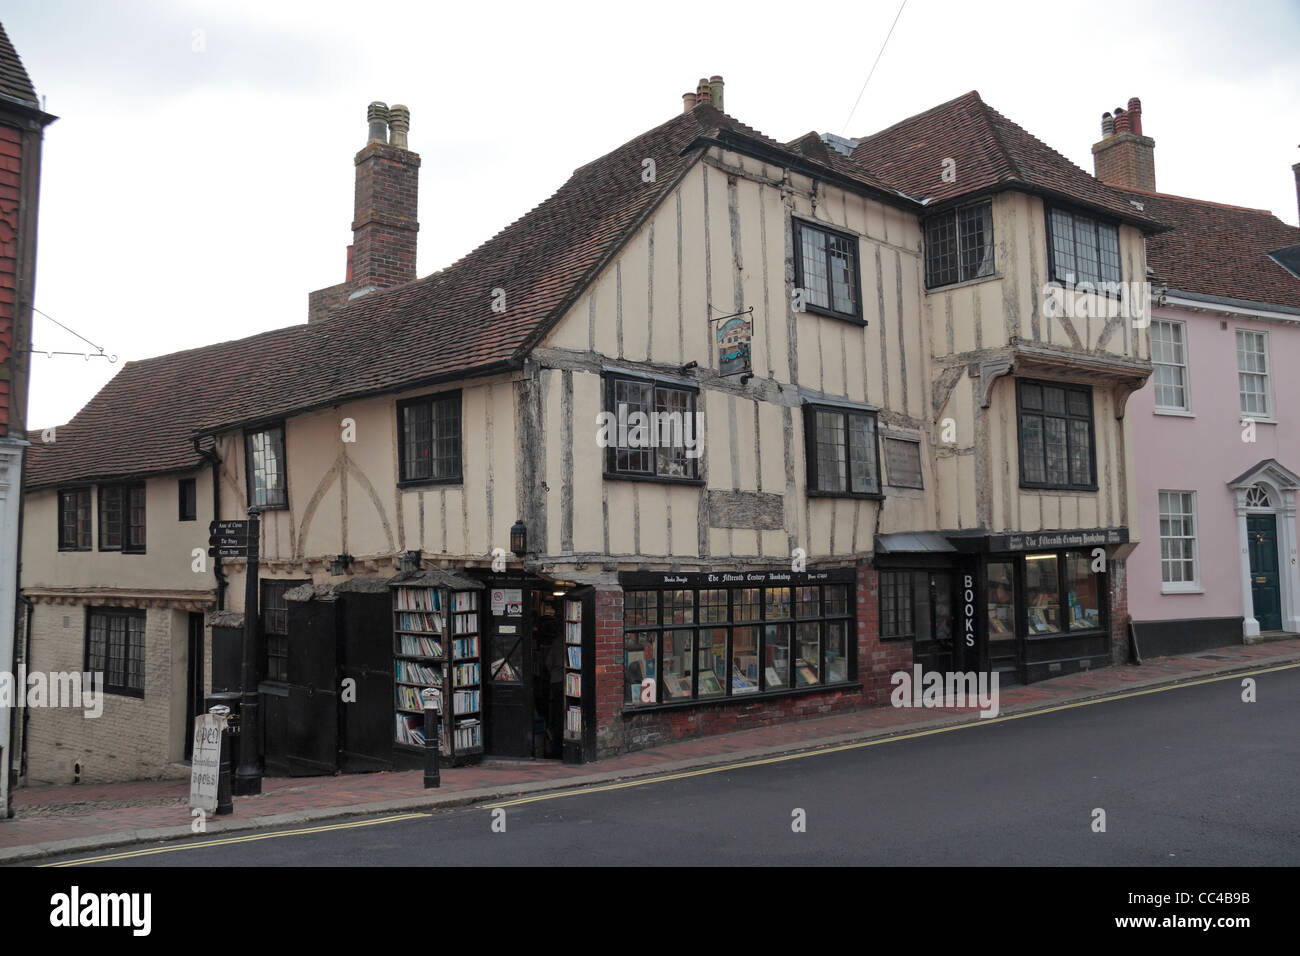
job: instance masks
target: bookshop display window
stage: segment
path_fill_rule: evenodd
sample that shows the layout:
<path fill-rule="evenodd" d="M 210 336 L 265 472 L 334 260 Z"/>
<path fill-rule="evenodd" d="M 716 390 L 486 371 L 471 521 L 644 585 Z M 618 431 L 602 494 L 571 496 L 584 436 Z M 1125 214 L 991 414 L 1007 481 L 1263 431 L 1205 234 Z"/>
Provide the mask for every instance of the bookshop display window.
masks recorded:
<path fill-rule="evenodd" d="M 1089 551 L 1025 555 L 1026 634 L 1029 638 L 1103 629 L 1104 623 L 1101 606 L 1103 589 L 1100 573 L 1093 570 L 1094 559 Z M 990 638 L 995 638 L 993 620 L 995 611 L 993 599 L 994 570 L 1007 562 L 991 562 L 989 566 L 990 598 Z"/>
<path fill-rule="evenodd" d="M 778 693 L 853 680 L 850 658 L 853 608 L 851 584 L 822 584 L 810 586 L 750 587 L 699 589 L 631 589 L 624 591 L 625 705 L 632 708 L 656 704 L 718 699 L 770 692 Z"/>
<path fill-rule="evenodd" d="M 988 640 L 993 641 L 1015 640 L 1016 622 L 1014 564 L 1010 561 L 990 561 L 987 566 L 987 598 Z"/>

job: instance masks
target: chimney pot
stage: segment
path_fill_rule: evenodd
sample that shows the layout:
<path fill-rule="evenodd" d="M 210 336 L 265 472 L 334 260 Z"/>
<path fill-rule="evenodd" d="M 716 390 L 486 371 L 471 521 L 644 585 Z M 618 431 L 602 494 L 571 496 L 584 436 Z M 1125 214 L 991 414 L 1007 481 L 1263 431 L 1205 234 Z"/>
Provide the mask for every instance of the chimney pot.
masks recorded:
<path fill-rule="evenodd" d="M 367 112 L 368 128 L 368 143 L 387 143 L 388 139 L 387 125 L 389 118 L 389 111 L 386 103 L 375 101 L 369 105 Z"/>
<path fill-rule="evenodd" d="M 1130 131 L 1130 119 L 1126 111 L 1121 107 L 1117 107 L 1114 113 L 1115 125 L 1115 129 L 1117 133 L 1121 133 Z"/>
<path fill-rule="evenodd" d="M 1131 132 L 1137 135 L 1142 135 L 1141 107 L 1141 102 L 1139 98 L 1134 97 L 1129 99 L 1128 104 L 1128 112 Z"/>
<path fill-rule="evenodd" d="M 408 134 L 410 126 L 410 113 L 407 107 L 401 104 L 392 106 L 389 112 L 389 117 L 390 145 L 403 149 L 408 149 Z"/>
<path fill-rule="evenodd" d="M 1115 124 L 1113 115 L 1108 111 L 1103 113 L 1101 122 L 1102 128 L 1102 134 L 1104 139 L 1115 134 Z"/>
<path fill-rule="evenodd" d="M 719 111 L 723 111 L 723 100 L 724 84 L 723 77 L 719 75 L 715 75 L 710 78 L 709 85 L 712 103 Z"/>
<path fill-rule="evenodd" d="M 694 92 L 689 92 L 684 94 L 683 95 L 683 112 L 688 113 L 697 105 L 697 94 Z"/>
<path fill-rule="evenodd" d="M 708 87 L 706 86 L 697 93 L 697 104 L 711 104 L 711 93 Z"/>

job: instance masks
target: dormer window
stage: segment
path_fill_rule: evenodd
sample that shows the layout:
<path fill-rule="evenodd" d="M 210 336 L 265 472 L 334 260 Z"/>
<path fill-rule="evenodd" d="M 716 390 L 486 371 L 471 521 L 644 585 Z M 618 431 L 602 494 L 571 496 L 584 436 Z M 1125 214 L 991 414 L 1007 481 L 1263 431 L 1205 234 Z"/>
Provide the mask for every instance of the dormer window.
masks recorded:
<path fill-rule="evenodd" d="M 993 223 L 991 200 L 951 209 L 928 218 L 925 225 L 926 285 L 927 289 L 993 275 L 994 271 Z"/>

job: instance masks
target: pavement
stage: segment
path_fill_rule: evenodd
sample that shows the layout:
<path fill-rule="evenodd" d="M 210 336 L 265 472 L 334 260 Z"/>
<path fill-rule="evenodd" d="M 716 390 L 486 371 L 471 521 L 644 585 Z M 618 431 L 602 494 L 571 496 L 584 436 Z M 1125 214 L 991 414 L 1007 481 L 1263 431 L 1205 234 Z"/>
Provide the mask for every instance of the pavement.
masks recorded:
<path fill-rule="evenodd" d="M 351 816 L 439 809 L 650 776 L 676 773 L 975 722 L 981 719 L 974 709 L 877 707 L 829 716 L 767 725 L 753 729 L 675 742 L 582 765 L 566 765 L 554 760 L 486 760 L 480 765 L 443 769 L 440 788 L 424 790 L 422 770 L 303 778 L 265 778 L 261 795 L 235 798 L 233 815 L 207 818 L 205 836 Z M 85 784 L 22 787 L 14 791 L 15 818 L 0 821 L 0 864 L 192 836 L 188 780 L 160 780 L 97 785 Z M 1300 638 L 1234 646 L 1187 655 L 1149 659 L 1138 665 L 1113 666 L 1000 690 L 1000 717 L 1017 716 L 1076 703 L 1267 667 L 1300 663 Z"/>

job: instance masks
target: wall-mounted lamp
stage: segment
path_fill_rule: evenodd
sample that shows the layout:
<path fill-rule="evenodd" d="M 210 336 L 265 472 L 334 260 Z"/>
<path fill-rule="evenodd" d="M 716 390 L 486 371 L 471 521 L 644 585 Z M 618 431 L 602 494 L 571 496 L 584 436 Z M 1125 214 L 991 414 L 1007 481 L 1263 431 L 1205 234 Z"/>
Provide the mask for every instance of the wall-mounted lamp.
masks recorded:
<path fill-rule="evenodd" d="M 510 546 L 513 553 L 520 557 L 524 556 L 526 552 L 526 527 L 520 518 L 510 529 Z"/>
<path fill-rule="evenodd" d="M 333 575 L 342 575 L 348 572 L 354 560 L 352 556 L 348 554 L 340 554 L 331 561 L 330 572 Z"/>
<path fill-rule="evenodd" d="M 400 562 L 400 570 L 403 572 L 408 572 L 420 570 L 421 566 L 422 558 L 421 552 L 417 550 L 407 550 L 402 555 Z"/>
<path fill-rule="evenodd" d="M 690 361 L 680 367 L 680 374 L 685 374 L 688 372 L 698 368 L 698 361 Z"/>

